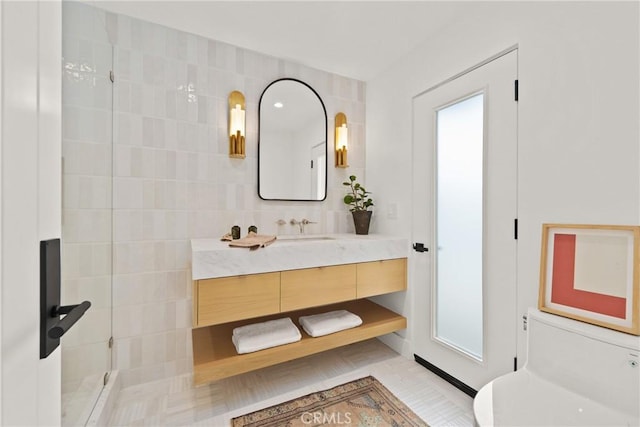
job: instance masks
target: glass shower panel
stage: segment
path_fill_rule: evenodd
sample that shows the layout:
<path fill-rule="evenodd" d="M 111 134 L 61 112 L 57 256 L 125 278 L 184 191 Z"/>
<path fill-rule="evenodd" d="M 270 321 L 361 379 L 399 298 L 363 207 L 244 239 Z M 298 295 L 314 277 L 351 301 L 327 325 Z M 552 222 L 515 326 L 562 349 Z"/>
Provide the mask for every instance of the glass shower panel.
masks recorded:
<path fill-rule="evenodd" d="M 437 246 L 436 263 L 435 334 L 439 340 L 477 359 L 482 360 L 483 307 L 482 302 L 483 262 L 483 109 L 484 95 L 480 93 L 437 110 L 436 219 L 436 232 Z"/>
<path fill-rule="evenodd" d="M 113 50 L 106 32 L 106 12 L 80 3 L 64 1 L 62 5 L 63 34 L 62 59 L 62 128 L 63 176 L 62 227 L 62 284 L 61 297 L 63 305 L 88 300 L 92 304 L 79 323 L 61 339 L 62 355 L 62 426 L 85 425 L 104 387 L 106 376 L 111 370 L 111 351 L 109 343 L 111 336 L 112 295 L 112 127 L 113 93 L 109 75 L 112 65 Z"/>

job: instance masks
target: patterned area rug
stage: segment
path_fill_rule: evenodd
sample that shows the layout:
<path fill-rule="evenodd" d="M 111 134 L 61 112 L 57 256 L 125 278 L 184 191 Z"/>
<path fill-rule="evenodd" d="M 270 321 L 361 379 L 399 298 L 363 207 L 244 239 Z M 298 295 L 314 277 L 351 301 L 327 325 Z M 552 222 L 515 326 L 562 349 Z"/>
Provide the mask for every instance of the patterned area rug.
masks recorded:
<path fill-rule="evenodd" d="M 248 427 L 252 426 L 269 427 L 337 426 L 362 426 L 373 427 L 392 426 L 429 427 L 426 423 L 422 420 L 371 375 L 324 391 L 317 392 L 267 408 L 232 419 L 232 426 L 237 427 Z"/>

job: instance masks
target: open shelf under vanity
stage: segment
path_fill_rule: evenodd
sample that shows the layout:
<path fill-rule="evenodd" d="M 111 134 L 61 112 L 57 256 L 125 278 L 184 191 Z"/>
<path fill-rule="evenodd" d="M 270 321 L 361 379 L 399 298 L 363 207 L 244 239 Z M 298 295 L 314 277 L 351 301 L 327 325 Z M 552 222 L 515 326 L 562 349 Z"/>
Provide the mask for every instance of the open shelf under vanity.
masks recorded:
<path fill-rule="evenodd" d="M 194 383 L 198 385 L 321 352 L 327 350 L 365 340 L 406 328 L 406 318 L 366 299 L 362 299 L 325 306 L 306 309 L 291 312 L 193 329 Z M 290 317 L 301 331 L 302 339 L 297 342 L 245 354 L 238 354 L 231 340 L 233 328 L 249 324 L 284 317 Z M 321 313 L 340 309 L 345 309 L 361 317 L 364 323 L 358 327 L 319 337 L 310 337 L 300 326 L 297 319 L 301 316 Z"/>

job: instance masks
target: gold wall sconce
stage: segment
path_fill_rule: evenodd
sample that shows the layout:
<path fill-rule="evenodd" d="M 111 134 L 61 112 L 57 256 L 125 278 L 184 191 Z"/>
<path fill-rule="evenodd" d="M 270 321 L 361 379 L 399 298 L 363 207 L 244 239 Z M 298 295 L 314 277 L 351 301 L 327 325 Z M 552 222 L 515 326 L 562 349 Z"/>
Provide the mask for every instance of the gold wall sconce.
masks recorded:
<path fill-rule="evenodd" d="M 347 119 L 345 113 L 340 112 L 335 115 L 335 137 L 334 141 L 335 149 L 335 167 L 344 168 L 348 167 L 347 156 L 348 136 Z"/>
<path fill-rule="evenodd" d="M 229 96 L 229 156 L 233 158 L 245 158 L 246 154 L 245 147 L 245 127 L 246 107 L 244 95 L 238 91 L 233 91 Z"/>

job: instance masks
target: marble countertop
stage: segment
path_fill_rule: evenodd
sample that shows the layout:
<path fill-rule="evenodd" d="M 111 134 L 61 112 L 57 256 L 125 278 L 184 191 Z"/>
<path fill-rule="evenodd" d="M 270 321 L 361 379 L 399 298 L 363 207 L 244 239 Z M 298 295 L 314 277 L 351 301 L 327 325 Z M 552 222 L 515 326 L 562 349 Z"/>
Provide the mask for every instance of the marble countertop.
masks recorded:
<path fill-rule="evenodd" d="M 227 242 L 223 242 L 216 239 L 191 239 L 192 261 L 192 276 L 193 280 L 307 268 L 408 257 L 410 245 L 406 238 L 381 235 L 329 234 L 331 235 L 320 235 L 281 236 L 269 246 L 252 251 L 246 248 L 237 248 L 229 247 Z"/>

